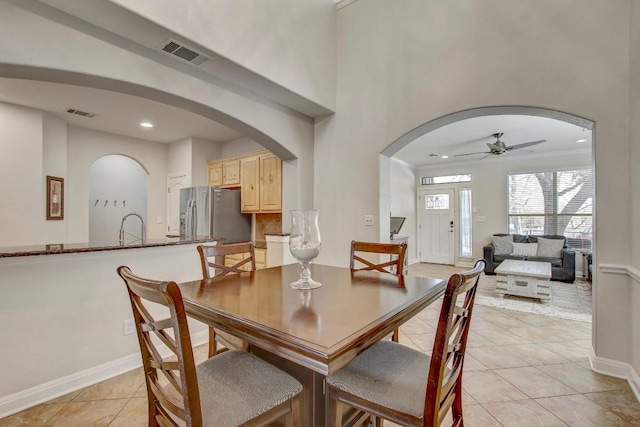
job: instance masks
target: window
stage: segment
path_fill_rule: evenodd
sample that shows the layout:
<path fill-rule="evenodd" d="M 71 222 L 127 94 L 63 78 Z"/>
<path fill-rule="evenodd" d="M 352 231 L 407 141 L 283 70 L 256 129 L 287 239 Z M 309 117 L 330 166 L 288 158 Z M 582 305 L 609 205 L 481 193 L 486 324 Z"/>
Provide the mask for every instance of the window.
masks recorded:
<path fill-rule="evenodd" d="M 460 189 L 460 231 L 459 235 L 460 243 L 459 247 L 460 249 L 460 257 L 472 257 L 472 202 L 471 197 L 472 193 L 470 188 Z"/>
<path fill-rule="evenodd" d="M 449 183 L 466 182 L 471 182 L 471 174 L 460 174 L 458 175 L 435 176 L 429 177 L 421 177 L 421 184 L 424 185 L 445 184 Z"/>
<path fill-rule="evenodd" d="M 590 248 L 592 236 L 592 214 L 593 200 L 592 169 L 582 169 L 578 170 L 543 172 L 520 174 L 508 174 L 508 205 L 509 233 L 538 235 L 555 234 L 567 236 L 567 246 L 577 248 Z"/>
<path fill-rule="evenodd" d="M 430 210 L 449 210 L 449 194 L 445 193 L 444 194 L 430 195 L 425 196 L 425 209 Z"/>

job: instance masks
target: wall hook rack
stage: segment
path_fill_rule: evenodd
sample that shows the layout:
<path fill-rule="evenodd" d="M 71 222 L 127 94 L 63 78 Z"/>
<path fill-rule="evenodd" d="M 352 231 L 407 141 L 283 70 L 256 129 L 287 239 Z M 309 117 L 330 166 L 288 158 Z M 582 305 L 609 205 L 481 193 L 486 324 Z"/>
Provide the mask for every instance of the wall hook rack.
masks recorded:
<path fill-rule="evenodd" d="M 106 207 L 108 203 L 108 200 L 105 200 L 104 205 L 104 207 Z"/>
<path fill-rule="evenodd" d="M 95 207 L 98 203 L 99 201 L 99 199 L 96 199 L 95 203 L 94 204 Z"/>

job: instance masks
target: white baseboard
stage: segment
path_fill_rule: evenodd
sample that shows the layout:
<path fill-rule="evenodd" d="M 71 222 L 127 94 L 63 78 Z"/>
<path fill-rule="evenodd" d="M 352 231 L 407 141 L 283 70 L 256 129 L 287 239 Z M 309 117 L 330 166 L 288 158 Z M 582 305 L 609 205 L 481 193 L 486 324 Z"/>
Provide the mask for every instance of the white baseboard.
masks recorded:
<path fill-rule="evenodd" d="M 630 364 L 596 356 L 592 348 L 589 358 L 589 362 L 592 370 L 599 373 L 610 376 L 627 380 L 638 402 L 640 402 L 640 378 L 637 373 Z"/>
<path fill-rule="evenodd" d="M 137 353 L 112 361 L 44 383 L 28 389 L 0 398 L 0 419 L 29 408 L 56 398 L 120 375 L 142 366 L 142 361 L 139 351 Z M 192 345 L 196 346 L 206 343 L 208 339 L 208 330 L 192 335 Z M 158 347 L 161 354 L 168 355 L 169 351 L 164 345 Z"/>
<path fill-rule="evenodd" d="M 420 259 L 419 258 L 415 258 L 413 259 L 409 259 L 408 264 L 411 265 L 415 264 L 420 263 Z"/>

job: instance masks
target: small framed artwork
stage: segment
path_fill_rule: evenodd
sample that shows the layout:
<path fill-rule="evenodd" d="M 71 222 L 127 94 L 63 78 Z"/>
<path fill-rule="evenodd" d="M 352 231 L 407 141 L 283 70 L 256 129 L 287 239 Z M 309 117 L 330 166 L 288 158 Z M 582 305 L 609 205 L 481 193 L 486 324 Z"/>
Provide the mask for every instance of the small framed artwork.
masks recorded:
<path fill-rule="evenodd" d="M 64 178 L 49 176 L 47 176 L 47 202 L 46 220 L 64 220 Z"/>

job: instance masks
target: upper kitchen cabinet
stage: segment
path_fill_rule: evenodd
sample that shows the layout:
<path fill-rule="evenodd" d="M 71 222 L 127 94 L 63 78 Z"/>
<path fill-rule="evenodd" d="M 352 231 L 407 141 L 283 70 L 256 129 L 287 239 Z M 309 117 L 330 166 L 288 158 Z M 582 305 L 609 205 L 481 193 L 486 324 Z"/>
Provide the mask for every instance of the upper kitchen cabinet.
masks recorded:
<path fill-rule="evenodd" d="M 208 161 L 208 184 L 211 186 L 223 186 L 223 163 L 218 161 Z"/>
<path fill-rule="evenodd" d="M 242 212 L 280 212 L 282 209 L 282 161 L 272 153 L 264 152 L 265 153 L 249 157 L 241 160 L 241 186 Z"/>
<path fill-rule="evenodd" d="M 241 182 L 240 175 L 240 161 L 238 158 L 233 160 L 225 160 L 222 165 L 223 169 L 223 182 L 222 186 L 226 187 L 235 186 L 239 186 Z"/>
<path fill-rule="evenodd" d="M 282 209 L 282 160 L 270 153 L 260 156 L 260 211 L 267 212 L 280 212 Z"/>
<path fill-rule="evenodd" d="M 229 187 L 239 187 L 241 183 L 240 174 L 240 157 L 235 157 L 237 158 L 211 160 L 207 162 L 208 164 L 208 183 L 210 186 Z"/>

